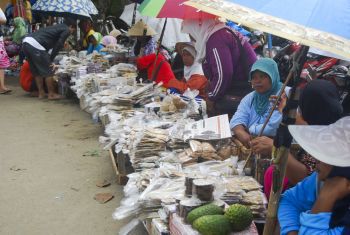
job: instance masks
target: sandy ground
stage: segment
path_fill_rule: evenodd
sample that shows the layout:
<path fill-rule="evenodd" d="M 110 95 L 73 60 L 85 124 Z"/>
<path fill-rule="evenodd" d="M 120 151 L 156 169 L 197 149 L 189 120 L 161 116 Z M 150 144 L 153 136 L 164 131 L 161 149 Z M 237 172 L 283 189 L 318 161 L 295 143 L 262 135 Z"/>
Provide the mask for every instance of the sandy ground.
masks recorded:
<path fill-rule="evenodd" d="M 90 115 L 80 110 L 78 102 L 71 100 L 55 101 L 41 100 L 29 97 L 19 86 L 16 78 L 11 78 L 6 81 L 14 91 L 11 95 L 0 95 L 0 235 L 18 235 L 79 234 L 107 235 L 118 234 L 119 228 L 129 221 L 116 221 L 112 220 L 112 214 L 122 197 L 122 187 L 115 183 L 115 175 L 107 152 L 103 151 L 97 140 L 104 130 L 99 124 L 93 124 Z M 93 199 L 95 193 L 109 192 L 115 195 L 114 199 L 102 205 Z M 108 188 L 98 188 L 95 183 L 105 179 L 113 183 Z M 139 229 L 137 234 L 146 234 Z"/>

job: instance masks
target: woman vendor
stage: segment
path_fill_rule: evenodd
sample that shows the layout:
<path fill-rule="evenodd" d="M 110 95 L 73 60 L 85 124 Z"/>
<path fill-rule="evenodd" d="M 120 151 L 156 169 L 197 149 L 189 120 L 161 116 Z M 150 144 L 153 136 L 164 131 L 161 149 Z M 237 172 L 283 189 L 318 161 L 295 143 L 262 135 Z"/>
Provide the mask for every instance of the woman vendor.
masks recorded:
<path fill-rule="evenodd" d="M 135 25 L 130 28 L 128 32 L 128 36 L 136 38 L 136 41 L 133 50 L 134 55 L 140 57 L 149 55 L 155 53 L 156 49 L 156 42 L 153 36 L 157 34 L 153 28 L 146 24 L 141 20 L 135 24 Z"/>
<path fill-rule="evenodd" d="M 184 76 L 181 80 L 175 79 L 170 80 L 167 86 L 174 89 L 182 94 L 188 89 L 193 90 L 199 90 L 199 96 L 204 97 L 202 98 L 207 98 L 208 94 L 207 93 L 207 88 L 208 82 L 203 72 L 201 64 L 195 62 L 196 54 L 197 54 L 195 48 L 191 43 L 186 43 L 181 52 L 182 59 L 184 63 Z"/>
<path fill-rule="evenodd" d="M 195 47 L 198 54 L 196 59 L 202 65 L 205 76 L 209 80 L 207 105 L 210 116 L 222 114 L 227 114 L 231 115 L 236 111 L 240 101 L 243 97 L 251 91 L 247 81 L 249 72 L 253 63 L 256 61 L 256 55 L 248 40 L 239 33 L 229 28 L 223 23 L 218 20 L 214 19 L 197 20 L 185 19 L 182 25 L 182 32 L 190 34 L 195 43 Z"/>
<path fill-rule="evenodd" d="M 349 137 L 350 129 L 350 117 L 345 117 L 328 126 L 311 125 L 307 126 L 289 126 L 290 133 L 300 146 L 310 153 L 317 161 L 316 171 L 294 187 L 286 191 L 283 195 L 279 204 L 278 217 L 282 235 L 311 234 L 334 234 L 345 235 L 350 234 L 350 143 Z"/>
<path fill-rule="evenodd" d="M 161 51 L 158 56 L 157 61 L 155 66 L 154 64 L 154 60 L 155 62 L 157 56 L 154 53 L 149 55 L 137 58 L 136 62 L 138 70 L 142 72 L 141 73 L 145 74 L 143 78 L 147 79 L 151 81 L 155 81 L 157 84 L 161 82 L 162 82 L 164 87 L 168 88 L 168 84 L 171 80 L 175 79 L 175 76 L 168 61 L 168 59 Z"/>
<path fill-rule="evenodd" d="M 230 122 L 230 126 L 238 140 L 242 142 L 246 147 L 250 147 L 251 136 L 258 136 L 263 125 L 268 116 L 271 109 L 270 97 L 278 95 L 282 87 L 282 83 L 281 83 L 277 64 L 274 60 L 267 58 L 263 58 L 254 63 L 250 72 L 249 80 L 254 90 L 254 91 L 245 96 L 240 103 L 236 112 Z M 282 119 L 282 115 L 281 110 L 275 110 L 270 119 L 263 132 L 263 135 L 268 136 L 274 136 L 279 125 Z"/>
<path fill-rule="evenodd" d="M 89 37 L 95 33 L 94 28 L 93 30 L 92 22 L 89 20 L 82 20 L 79 24 L 79 26 L 83 34 L 82 48 L 85 49 L 87 49 L 89 45 Z"/>
<path fill-rule="evenodd" d="M 94 34 L 89 37 L 89 45 L 87 50 L 87 54 L 90 54 L 94 52 L 95 51 L 99 53 L 100 54 L 106 54 L 100 50 L 104 48 L 104 47 L 101 43 L 102 39 L 102 35 L 98 32 L 95 32 Z"/>

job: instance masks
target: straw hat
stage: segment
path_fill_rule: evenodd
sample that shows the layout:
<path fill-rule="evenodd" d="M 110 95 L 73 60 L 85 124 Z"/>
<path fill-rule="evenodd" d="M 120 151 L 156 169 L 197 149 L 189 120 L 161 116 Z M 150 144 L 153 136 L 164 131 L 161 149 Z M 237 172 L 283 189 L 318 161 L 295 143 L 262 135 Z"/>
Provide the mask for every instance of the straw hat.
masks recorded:
<path fill-rule="evenodd" d="M 313 125 L 305 126 L 290 125 L 289 130 L 291 134 L 294 138 L 300 145 L 304 149 L 315 158 L 327 164 L 335 166 L 344 167 L 350 167 L 350 116 L 339 119 L 336 123 L 326 126 Z"/>
<path fill-rule="evenodd" d="M 111 36 L 115 37 L 115 38 L 119 36 L 120 34 L 121 36 L 121 32 L 119 30 L 115 29 L 114 29 L 108 34 Z"/>
<path fill-rule="evenodd" d="M 135 24 L 135 25 L 130 28 L 128 32 L 128 36 L 153 36 L 157 34 L 154 29 L 149 26 L 146 24 L 141 20 Z"/>

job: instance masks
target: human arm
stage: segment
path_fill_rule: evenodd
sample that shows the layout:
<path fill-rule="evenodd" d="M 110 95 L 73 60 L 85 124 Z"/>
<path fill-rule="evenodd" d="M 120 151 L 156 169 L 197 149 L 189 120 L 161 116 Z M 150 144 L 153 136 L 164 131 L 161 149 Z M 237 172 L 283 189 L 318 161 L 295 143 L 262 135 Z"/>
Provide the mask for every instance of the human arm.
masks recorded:
<path fill-rule="evenodd" d="M 298 184 L 294 187 L 288 190 L 282 195 L 279 206 L 278 213 L 278 219 L 280 224 L 281 230 L 281 235 L 288 234 L 293 231 L 299 231 L 300 227 L 300 214 L 311 209 L 313 204 L 316 199 L 316 191 L 317 175 L 318 174 L 314 173 L 303 181 Z"/>
<path fill-rule="evenodd" d="M 5 24 L 7 21 L 6 17 L 4 13 L 0 7 L 0 24 Z"/>
<path fill-rule="evenodd" d="M 70 32 L 67 26 L 62 27 L 62 29 L 59 29 L 59 37 L 52 50 L 51 57 L 50 55 L 51 61 L 53 61 L 55 57 L 56 57 L 58 53 L 64 46 L 64 44 L 66 40 L 70 34 Z"/>
<path fill-rule="evenodd" d="M 173 79 L 169 81 L 168 86 L 169 87 L 177 89 L 181 94 L 185 92 L 188 89 L 193 90 L 197 90 L 201 92 L 205 88 L 207 84 L 207 80 L 204 76 L 200 75 L 192 75 L 190 79 L 186 82 L 183 78 L 182 80 Z"/>
<path fill-rule="evenodd" d="M 273 136 L 275 135 L 280 123 L 282 120 L 282 115 L 279 111 L 275 110 L 272 115 L 270 119 L 265 127 L 263 132 L 262 135 L 267 136 Z M 265 121 L 270 111 L 268 113 L 264 114 L 263 121 L 263 123 L 259 122 L 253 123 L 249 128 L 249 132 L 253 135 L 259 136 L 257 135 L 259 135 L 261 131 Z"/>
<path fill-rule="evenodd" d="M 233 131 L 238 140 L 242 142 L 246 147 L 250 148 L 250 143 L 249 143 L 251 139 L 249 132 L 247 131 L 247 127 L 249 126 L 251 107 L 250 102 L 251 104 L 252 93 L 250 93 L 242 99 L 235 113 L 230 122 L 230 127 Z"/>
<path fill-rule="evenodd" d="M 231 81 L 233 77 L 233 64 L 231 51 L 226 47 L 223 46 L 219 47 L 212 47 L 208 46 L 207 49 L 206 62 L 210 71 L 211 77 L 207 77 L 210 81 L 208 89 L 208 96 L 211 101 L 215 101 L 223 97 L 226 93 L 231 84 Z"/>
<path fill-rule="evenodd" d="M 291 153 L 289 153 L 287 163 L 286 176 L 291 184 L 294 185 L 295 185 L 300 182 L 308 176 L 308 170 L 306 166 L 295 158 Z"/>

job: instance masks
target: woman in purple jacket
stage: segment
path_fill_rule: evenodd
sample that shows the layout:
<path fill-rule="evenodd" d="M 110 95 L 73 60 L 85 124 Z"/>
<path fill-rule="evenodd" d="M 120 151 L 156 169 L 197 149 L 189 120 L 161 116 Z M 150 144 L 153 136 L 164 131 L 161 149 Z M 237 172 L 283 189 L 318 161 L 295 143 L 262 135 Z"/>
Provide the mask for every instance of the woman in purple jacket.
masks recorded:
<path fill-rule="evenodd" d="M 213 115 L 226 114 L 233 115 L 237 108 L 241 99 L 251 91 L 248 81 L 248 75 L 252 65 L 257 59 L 254 51 L 246 38 L 239 33 L 229 28 L 223 23 L 215 19 L 207 19 L 202 21 L 196 20 L 183 20 L 182 31 L 189 34 L 195 42 L 196 51 L 198 52 L 197 59 L 202 65 L 204 73 L 209 81 L 208 95 L 209 99 L 207 102 L 209 115 Z"/>

